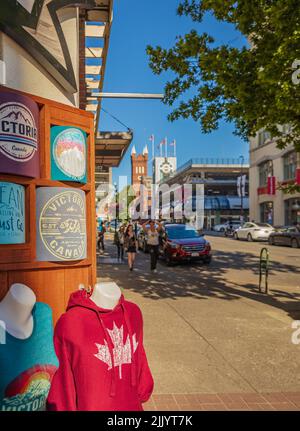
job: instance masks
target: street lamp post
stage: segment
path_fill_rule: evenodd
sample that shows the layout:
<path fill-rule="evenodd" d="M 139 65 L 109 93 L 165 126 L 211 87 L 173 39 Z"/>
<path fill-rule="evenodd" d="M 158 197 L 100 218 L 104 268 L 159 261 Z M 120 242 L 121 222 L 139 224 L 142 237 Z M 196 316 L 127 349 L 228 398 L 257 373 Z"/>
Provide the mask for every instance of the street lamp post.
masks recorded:
<path fill-rule="evenodd" d="M 144 178 L 143 174 L 140 178 L 140 214 L 144 215 L 144 186 Z"/>
<path fill-rule="evenodd" d="M 118 211 L 118 188 L 117 183 L 114 183 L 115 191 L 115 203 L 116 207 L 115 220 L 115 231 L 117 231 L 117 227 Z"/>
<path fill-rule="evenodd" d="M 241 210 L 240 215 L 241 223 L 243 223 L 244 216 L 243 199 L 243 170 L 244 160 L 244 156 L 241 155 L 240 157 L 241 161 L 241 165 L 240 180 L 240 190 L 241 206 Z"/>
<path fill-rule="evenodd" d="M 129 187 L 127 184 L 126 189 L 126 217 L 128 222 L 129 218 L 129 205 L 128 201 L 129 193 L 128 195 Z"/>

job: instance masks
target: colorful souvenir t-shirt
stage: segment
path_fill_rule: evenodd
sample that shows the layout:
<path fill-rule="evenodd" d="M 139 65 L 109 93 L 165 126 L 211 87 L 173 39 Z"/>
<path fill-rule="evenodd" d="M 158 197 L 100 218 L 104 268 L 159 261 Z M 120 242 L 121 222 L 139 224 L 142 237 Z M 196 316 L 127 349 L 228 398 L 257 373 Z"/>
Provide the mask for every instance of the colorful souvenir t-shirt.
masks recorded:
<path fill-rule="evenodd" d="M 51 308 L 47 304 L 41 303 L 36 303 L 32 313 L 34 321 L 34 326 L 32 334 L 29 338 L 23 340 L 13 337 L 7 332 L 0 342 L 6 342 L 0 345 L 0 411 L 30 411 L 45 410 L 45 406 L 52 378 L 58 366 L 58 361 L 54 351 L 53 340 L 53 329 Z"/>

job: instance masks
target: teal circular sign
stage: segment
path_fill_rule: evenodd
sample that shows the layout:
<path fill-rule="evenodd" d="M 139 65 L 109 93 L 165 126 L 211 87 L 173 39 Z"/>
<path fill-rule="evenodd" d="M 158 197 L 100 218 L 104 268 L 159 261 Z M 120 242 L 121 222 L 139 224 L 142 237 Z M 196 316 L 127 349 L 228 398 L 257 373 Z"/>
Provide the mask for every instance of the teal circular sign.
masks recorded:
<path fill-rule="evenodd" d="M 53 158 L 58 169 L 67 177 L 75 181 L 81 181 L 85 179 L 86 175 L 86 136 L 80 129 L 72 128 L 54 127 L 52 131 L 55 136 L 52 147 Z"/>

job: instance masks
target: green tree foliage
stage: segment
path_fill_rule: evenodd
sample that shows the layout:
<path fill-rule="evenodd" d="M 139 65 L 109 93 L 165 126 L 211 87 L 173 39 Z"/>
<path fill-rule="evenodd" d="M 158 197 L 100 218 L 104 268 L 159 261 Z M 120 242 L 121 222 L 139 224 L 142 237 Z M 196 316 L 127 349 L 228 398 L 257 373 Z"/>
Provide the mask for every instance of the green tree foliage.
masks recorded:
<path fill-rule="evenodd" d="M 128 209 L 131 203 L 135 198 L 136 197 L 133 189 L 132 186 L 128 185 L 123 188 L 117 195 L 116 199 L 118 203 L 119 209 L 119 219 L 122 220 L 127 220 L 128 218 Z"/>
<path fill-rule="evenodd" d="M 300 58 L 300 4 L 298 0 L 181 0 L 177 10 L 177 14 L 189 16 L 194 22 L 201 22 L 206 13 L 210 12 L 219 20 L 234 25 L 239 32 L 246 37 L 249 43 L 239 49 L 228 44 L 216 44 L 212 35 L 205 33 L 199 34 L 196 30 L 192 30 L 187 34 L 177 37 L 175 45 L 169 49 L 147 46 L 151 70 L 157 75 L 165 71 L 172 71 L 174 79 L 166 83 L 164 102 L 174 108 L 168 119 L 173 121 L 179 118 L 192 118 L 201 125 L 202 132 L 208 133 L 218 128 L 221 119 L 235 123 L 236 134 L 246 140 L 262 129 L 268 131 L 281 149 L 292 143 L 300 152 L 300 84 L 296 85 L 292 77 L 296 75 L 295 60 Z M 281 124 L 287 124 L 292 127 L 283 129 Z"/>

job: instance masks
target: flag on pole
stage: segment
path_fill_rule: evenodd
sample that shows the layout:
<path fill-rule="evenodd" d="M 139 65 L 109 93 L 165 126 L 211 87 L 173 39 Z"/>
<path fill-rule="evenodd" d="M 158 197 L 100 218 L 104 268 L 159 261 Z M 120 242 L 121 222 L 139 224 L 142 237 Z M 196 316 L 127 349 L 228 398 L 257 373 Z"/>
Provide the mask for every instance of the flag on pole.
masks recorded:
<path fill-rule="evenodd" d="M 164 144 L 165 146 L 166 140 L 166 139 L 164 139 L 159 143 L 158 148 L 158 149 L 161 148 Z"/>
<path fill-rule="evenodd" d="M 237 193 L 240 198 L 241 196 L 241 176 L 238 176 L 237 179 Z"/>
<path fill-rule="evenodd" d="M 267 183 L 268 194 L 271 195 L 275 195 L 276 193 L 276 177 L 274 176 L 268 176 Z"/>
<path fill-rule="evenodd" d="M 155 138 L 153 133 L 149 138 L 149 142 L 150 141 L 152 145 L 151 144 L 152 148 L 152 157 L 151 161 L 153 161 L 155 157 Z"/>
<path fill-rule="evenodd" d="M 167 138 L 166 136 L 164 141 L 165 147 L 165 156 L 167 159 L 168 155 L 168 147 Z"/>
<path fill-rule="evenodd" d="M 157 148 L 160 150 L 160 157 L 162 157 L 162 148 L 164 144 L 165 146 L 166 141 L 164 138 L 159 144 Z"/>
<path fill-rule="evenodd" d="M 246 195 L 246 183 L 247 177 L 246 175 L 242 175 L 237 178 L 237 193 L 239 197 L 245 197 Z"/>
<path fill-rule="evenodd" d="M 241 180 L 241 192 L 243 197 L 247 196 L 246 195 L 246 185 L 247 177 L 246 175 L 242 175 Z"/>
<path fill-rule="evenodd" d="M 173 140 L 170 144 L 170 146 L 172 146 L 174 150 L 174 157 L 176 157 L 176 141 L 174 138 Z"/>

